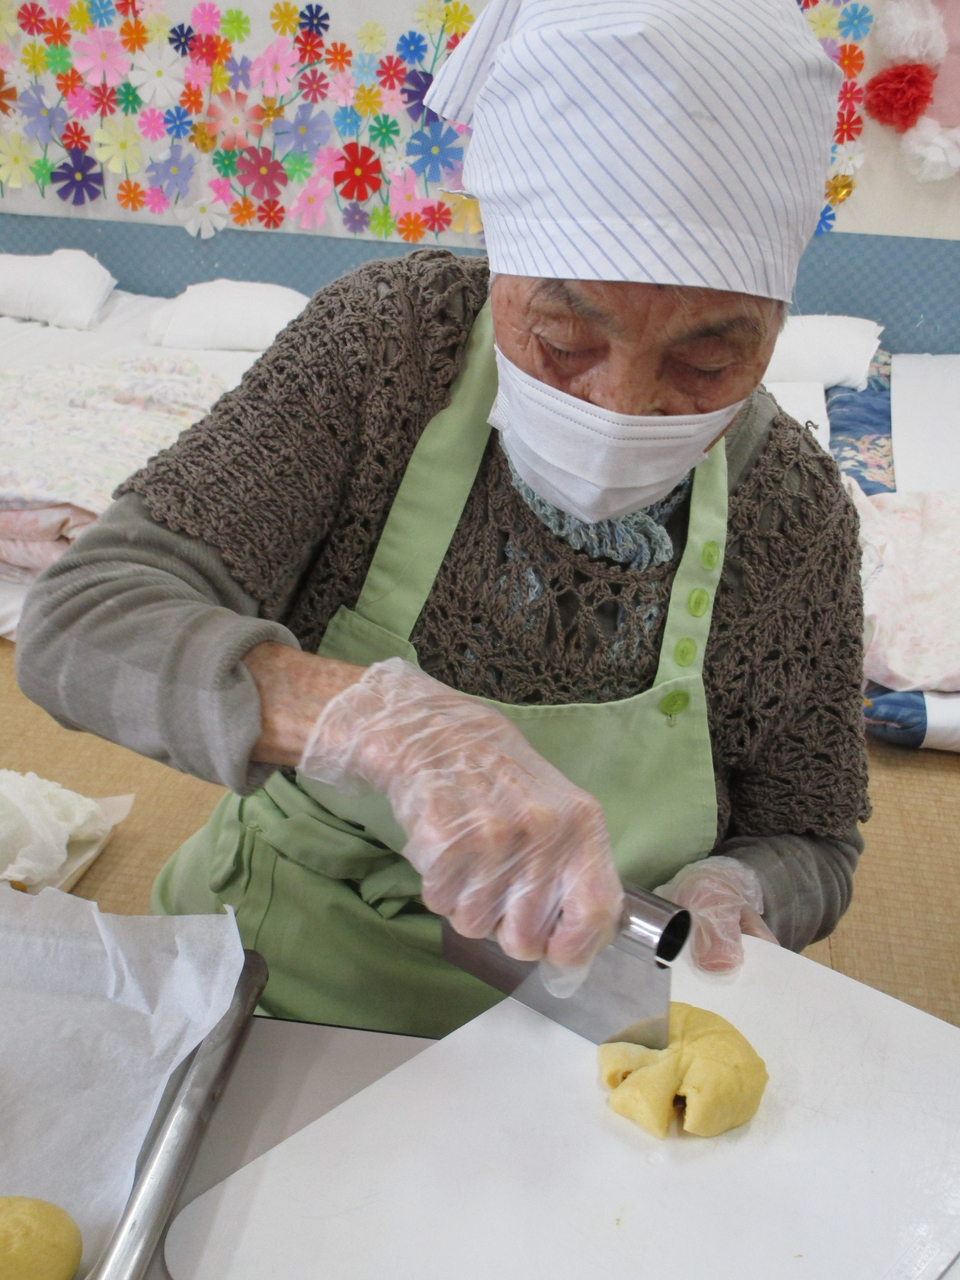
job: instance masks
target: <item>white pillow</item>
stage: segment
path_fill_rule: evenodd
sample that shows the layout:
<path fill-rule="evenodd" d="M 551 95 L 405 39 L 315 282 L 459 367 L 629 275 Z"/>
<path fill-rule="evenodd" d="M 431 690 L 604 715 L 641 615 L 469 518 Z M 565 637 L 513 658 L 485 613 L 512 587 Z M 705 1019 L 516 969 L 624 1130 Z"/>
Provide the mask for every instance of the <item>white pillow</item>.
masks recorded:
<path fill-rule="evenodd" d="M 148 343 L 177 348 L 263 351 L 269 347 L 279 332 L 301 312 L 309 300 L 307 296 L 283 286 L 220 279 L 192 286 L 153 316 L 148 331 Z"/>
<path fill-rule="evenodd" d="M 24 320 L 42 321 L 57 327 L 84 330 L 93 328 L 100 312 L 117 282 L 96 259 L 81 250 L 61 249 L 49 255 L 0 255 L 0 314 Z"/>
<path fill-rule="evenodd" d="M 820 382 L 790 382 L 776 383 L 765 379 L 765 388 L 784 411 L 802 425 L 812 422 L 815 429 L 813 433 L 821 447 L 828 452 L 830 448 L 830 427 L 824 387 Z"/>
<path fill-rule="evenodd" d="M 770 364 L 764 376 L 764 382 L 820 382 L 824 387 L 843 386 L 863 391 L 866 387 L 869 365 L 878 348 L 883 327 L 872 320 L 845 316 L 811 315 L 789 317 L 776 345 Z"/>

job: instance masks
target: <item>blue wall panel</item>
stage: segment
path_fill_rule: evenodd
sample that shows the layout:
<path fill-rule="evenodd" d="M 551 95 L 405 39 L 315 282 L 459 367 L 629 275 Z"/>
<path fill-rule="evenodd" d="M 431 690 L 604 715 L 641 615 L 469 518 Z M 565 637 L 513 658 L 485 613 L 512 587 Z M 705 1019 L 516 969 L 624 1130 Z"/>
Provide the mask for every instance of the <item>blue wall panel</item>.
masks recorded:
<path fill-rule="evenodd" d="M 960 240 L 831 233 L 815 238 L 801 260 L 793 310 L 808 314 L 832 313 L 867 317 L 885 325 L 881 346 L 894 352 L 960 353 Z"/>
<path fill-rule="evenodd" d="M 139 223 L 0 214 L 0 253 L 45 254 L 60 248 L 79 248 L 99 258 L 126 291 L 157 296 L 176 296 L 192 283 L 221 277 L 279 283 L 309 295 L 325 284 L 369 260 L 402 256 L 417 246 L 333 237 L 226 230 L 205 241 L 190 236 L 180 227 L 147 225 Z"/>
<path fill-rule="evenodd" d="M 82 248 L 101 259 L 126 291 L 174 297 L 189 284 L 221 276 L 286 284 L 307 294 L 370 259 L 401 256 L 413 246 L 331 237 L 225 230 L 206 242 L 190 237 L 180 228 L 131 223 L 0 214 L 0 252 L 46 254 L 59 247 Z M 832 233 L 814 239 L 801 261 L 794 312 L 863 315 L 884 324 L 883 346 L 895 352 L 960 352 L 960 241 Z"/>

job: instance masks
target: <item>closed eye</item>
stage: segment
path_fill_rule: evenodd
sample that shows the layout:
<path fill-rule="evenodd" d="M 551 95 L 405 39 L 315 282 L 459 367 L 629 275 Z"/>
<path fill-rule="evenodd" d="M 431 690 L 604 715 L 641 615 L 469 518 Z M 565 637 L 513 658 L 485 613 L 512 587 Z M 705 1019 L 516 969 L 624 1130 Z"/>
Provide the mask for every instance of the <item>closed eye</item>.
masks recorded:
<path fill-rule="evenodd" d="M 553 359 L 559 362 L 588 358 L 594 353 L 589 349 L 567 350 L 560 348 L 538 335 L 539 340 L 546 353 Z"/>

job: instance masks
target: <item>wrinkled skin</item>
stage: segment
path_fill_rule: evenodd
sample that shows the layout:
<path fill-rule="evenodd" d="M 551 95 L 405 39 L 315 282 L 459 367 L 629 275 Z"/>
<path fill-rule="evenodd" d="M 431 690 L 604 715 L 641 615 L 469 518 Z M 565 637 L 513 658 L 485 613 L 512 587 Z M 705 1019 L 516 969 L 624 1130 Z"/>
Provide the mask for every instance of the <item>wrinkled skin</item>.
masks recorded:
<path fill-rule="evenodd" d="M 708 289 L 668 287 L 642 283 L 540 280 L 502 275 L 496 277 L 490 293 L 496 343 L 506 357 L 529 375 L 557 389 L 611 411 L 631 415 L 679 415 L 711 412 L 744 399 L 757 387 L 770 360 L 783 315 L 782 305 L 774 300 Z"/>

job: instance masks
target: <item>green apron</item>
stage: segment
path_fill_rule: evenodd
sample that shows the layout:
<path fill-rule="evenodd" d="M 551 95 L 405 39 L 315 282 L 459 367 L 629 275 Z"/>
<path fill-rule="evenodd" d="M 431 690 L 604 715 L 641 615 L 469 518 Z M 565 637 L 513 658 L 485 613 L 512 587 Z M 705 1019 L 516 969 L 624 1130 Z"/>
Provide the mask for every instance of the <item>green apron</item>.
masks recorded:
<path fill-rule="evenodd" d="M 418 873 L 398 854 L 406 840 L 383 796 L 344 797 L 331 788 L 300 776 L 296 785 L 278 772 L 252 797 L 225 796 L 204 828 L 184 844 L 162 870 L 154 887 L 153 909 L 164 914 L 211 912 L 231 903 L 245 945 L 263 953 L 271 970 L 262 1006 L 275 1016 L 426 1036 L 443 1035 L 498 1002 L 498 993 L 441 960 L 439 919 L 423 908 Z M 723 557 L 727 511 L 726 456 L 722 440 L 695 469 L 686 547 L 673 584 L 658 670 L 652 688 L 632 698 L 597 704 L 519 706 L 492 702 L 569 779 L 595 796 L 604 808 L 617 867 L 626 882 L 652 889 L 683 866 L 710 853 L 717 835 L 717 806 L 702 665 Z M 488 303 L 475 323 L 449 406 L 428 423 L 410 459 L 355 609 L 340 608 L 327 629 L 318 653 L 363 666 L 396 656 L 418 663 L 410 637 L 460 519 L 491 432 L 487 420 L 498 386 Z"/>

